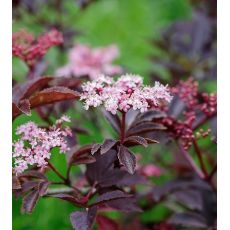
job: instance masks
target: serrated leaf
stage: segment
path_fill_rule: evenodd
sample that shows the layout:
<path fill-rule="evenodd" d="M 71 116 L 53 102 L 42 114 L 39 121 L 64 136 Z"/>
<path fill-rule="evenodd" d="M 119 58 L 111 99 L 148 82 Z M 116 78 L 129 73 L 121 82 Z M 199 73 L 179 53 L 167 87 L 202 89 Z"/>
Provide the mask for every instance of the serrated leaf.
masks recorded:
<path fill-rule="evenodd" d="M 15 190 L 21 189 L 21 184 L 17 176 L 13 176 L 12 179 L 12 189 Z"/>
<path fill-rule="evenodd" d="M 153 119 L 157 119 L 166 117 L 166 113 L 161 111 L 153 110 L 149 110 L 147 111 L 139 114 L 136 119 L 138 121 L 152 121 Z"/>
<path fill-rule="evenodd" d="M 78 99 L 79 97 L 79 93 L 68 88 L 59 86 L 54 86 L 56 87 L 51 87 L 38 92 L 35 94 L 23 100 L 24 101 L 24 105 L 20 107 L 20 104 L 22 99 L 17 103 L 13 103 L 13 118 L 15 118 L 23 112 L 29 113 L 30 112 L 29 108 L 31 109 L 40 106 L 61 101 L 73 99 Z M 23 107 L 23 111 L 21 110 Z"/>
<path fill-rule="evenodd" d="M 125 198 L 132 197 L 133 195 L 125 193 L 119 190 L 114 190 L 116 191 L 107 192 L 97 197 L 94 203 L 93 204 L 93 205 L 97 205 L 101 203 L 107 203 L 105 202 L 109 201 L 121 198 Z"/>
<path fill-rule="evenodd" d="M 18 104 L 18 110 L 19 108 L 21 112 L 29 116 L 30 115 L 31 115 L 30 103 L 28 99 L 25 99 L 21 100 Z"/>
<path fill-rule="evenodd" d="M 25 193 L 31 190 L 32 189 L 33 189 L 38 186 L 38 183 L 40 182 L 36 181 L 27 181 L 23 183 L 22 186 L 22 192 Z"/>
<path fill-rule="evenodd" d="M 104 110 L 103 113 L 105 117 L 117 133 L 120 133 L 120 120 L 118 116 L 119 115 L 114 115 L 111 113 Z"/>
<path fill-rule="evenodd" d="M 122 145 L 121 145 L 119 149 L 118 156 L 119 161 L 126 169 L 130 174 L 134 174 L 136 165 L 136 159 L 134 154 L 129 151 L 129 149 Z"/>
<path fill-rule="evenodd" d="M 127 146 L 140 145 L 144 145 L 142 146 L 146 147 L 148 146 L 148 142 L 145 140 L 146 139 L 140 136 L 131 136 L 127 138 L 126 138 L 124 142 L 124 145 Z"/>
<path fill-rule="evenodd" d="M 118 210 L 122 212 L 142 212 L 142 210 L 136 203 L 136 198 L 130 197 L 126 198 L 121 198 L 113 200 L 108 201 L 105 205 L 110 207 L 111 208 Z"/>
<path fill-rule="evenodd" d="M 91 149 L 91 154 L 93 155 L 100 149 L 101 145 L 102 144 L 96 144 L 98 143 L 94 144 L 93 145 Z"/>
<path fill-rule="evenodd" d="M 76 92 L 65 87 L 57 86 L 55 87 L 51 87 L 43 90 L 38 93 L 34 96 L 30 98 L 30 103 L 32 108 L 42 105 L 48 104 L 65 100 L 75 99 L 79 98 L 79 93 Z"/>
<path fill-rule="evenodd" d="M 117 157 L 117 153 L 115 150 L 111 149 L 107 154 L 102 155 L 98 152 L 94 154 L 95 159 L 96 157 L 96 162 L 91 164 L 88 164 L 87 167 L 86 173 L 86 177 L 90 184 L 94 184 L 96 181 L 99 185 L 102 182 L 107 175 L 108 171 L 112 170 L 114 167 L 114 161 L 116 161 Z"/>
<path fill-rule="evenodd" d="M 38 186 L 39 196 L 44 196 L 46 194 L 48 187 L 51 183 L 52 182 L 47 181 L 43 181 L 39 183 Z"/>
<path fill-rule="evenodd" d="M 199 214 L 190 212 L 185 212 L 187 213 L 177 213 L 172 215 L 168 221 L 168 223 L 176 225 L 180 225 L 185 227 L 202 228 L 206 228 L 208 227 L 204 218 Z"/>
<path fill-rule="evenodd" d="M 91 153 L 92 145 L 86 145 L 80 148 L 76 145 L 77 146 L 72 147 L 70 151 L 70 156 L 68 164 L 70 165 L 74 164 L 91 163 L 95 162 L 95 158 Z"/>
<path fill-rule="evenodd" d="M 40 89 L 44 88 L 45 86 L 47 87 L 49 82 L 54 78 L 50 77 L 40 77 L 40 78 L 27 81 L 24 83 L 15 85 L 13 88 L 12 92 L 13 92 L 12 98 L 13 100 L 12 110 L 13 114 L 13 118 L 14 118 L 20 114 L 23 113 L 30 115 L 30 103 L 28 99 L 30 98 L 30 96 Z"/>
<path fill-rule="evenodd" d="M 117 141 L 110 139 L 106 139 L 102 145 L 101 144 L 101 149 L 100 153 L 103 154 L 104 154 L 110 150 L 117 142 Z"/>
<path fill-rule="evenodd" d="M 80 207 L 84 207 L 84 205 L 83 205 L 86 201 L 85 199 L 81 198 L 79 198 L 75 196 L 68 194 L 62 193 L 58 193 L 60 194 L 53 194 L 48 196 L 52 197 L 59 198 L 59 199 L 67 201 L 79 207 L 80 205 Z"/>
<path fill-rule="evenodd" d="M 138 135 L 153 131 L 157 131 L 166 130 L 166 127 L 161 124 L 156 123 L 152 122 L 142 122 L 144 123 L 137 124 L 137 125 L 133 127 L 128 130 L 127 131 L 127 136 L 136 136 L 138 133 Z"/>
<path fill-rule="evenodd" d="M 22 207 L 21 209 L 22 213 L 32 213 L 33 210 L 39 198 L 39 194 L 38 190 L 33 190 L 24 197 L 22 203 Z"/>
<path fill-rule="evenodd" d="M 81 211 L 83 212 L 78 211 L 71 213 L 70 217 L 71 223 L 74 229 L 77 230 L 89 230 L 91 229 L 94 222 L 95 216 L 96 218 L 97 209 L 96 207 L 92 207 L 87 211 Z"/>
<path fill-rule="evenodd" d="M 40 179 L 47 180 L 46 176 L 42 173 L 38 171 L 32 170 L 30 170 L 20 175 L 19 177 L 23 177 L 30 178 L 30 177 L 32 178 L 36 178 Z"/>

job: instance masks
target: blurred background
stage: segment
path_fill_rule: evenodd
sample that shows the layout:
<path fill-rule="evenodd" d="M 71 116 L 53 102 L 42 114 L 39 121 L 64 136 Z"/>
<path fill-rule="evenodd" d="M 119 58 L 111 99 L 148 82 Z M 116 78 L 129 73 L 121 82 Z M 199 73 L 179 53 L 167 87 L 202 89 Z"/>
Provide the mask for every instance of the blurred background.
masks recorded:
<path fill-rule="evenodd" d="M 42 75 L 53 75 L 56 69 L 68 63 L 68 50 L 76 44 L 80 43 L 87 44 L 93 47 L 116 44 L 120 51 L 120 56 L 115 63 L 121 65 L 126 72 L 142 75 L 146 83 L 150 83 L 156 80 L 172 85 L 191 76 L 200 82 L 200 89 L 209 92 L 216 91 L 216 0 L 206 1 L 170 0 L 62 0 L 13 0 L 13 32 L 25 29 L 37 35 L 45 32 L 55 27 L 64 34 L 64 45 L 60 47 L 54 47 L 46 54 L 45 59 L 46 68 L 43 69 Z M 41 199 L 31 215 L 20 215 L 21 200 L 13 200 L 13 229 L 24 230 L 31 229 L 36 230 L 47 229 L 51 230 L 56 229 L 64 230 L 71 229 L 69 214 L 77 209 L 67 203 L 50 198 L 51 199 Z M 159 204 L 139 215 L 140 220 L 147 224 L 164 220 L 171 213 L 170 208 L 163 204 Z M 81 119 L 81 111 L 77 116 L 72 110 L 69 114 L 74 115 L 83 127 L 91 130 L 90 136 L 78 135 L 80 145 L 93 141 L 100 142 L 103 136 L 108 133 L 98 134 L 97 129 L 92 123 Z M 14 57 L 13 62 L 13 79 L 19 82 L 24 80 L 28 70 L 24 62 Z M 28 120 L 33 120 L 42 123 L 39 117 L 34 112 L 30 118 L 24 115 L 17 118 L 13 125 L 13 129 Z M 157 152 L 164 151 L 164 158 L 166 162 L 171 160 L 170 155 L 166 149 L 154 146 L 147 150 Z M 54 163 L 65 172 L 65 156 L 59 154 Z M 152 180 L 156 185 L 173 176 L 169 174 L 165 174 Z M 216 147 L 205 140 L 201 145 L 210 147 L 209 149 L 215 153 Z M 112 218 L 117 219 L 122 218 L 121 214 L 115 211 L 110 213 Z M 146 153 L 143 161 L 149 161 Z M 100 126 L 106 126 L 102 119 Z"/>

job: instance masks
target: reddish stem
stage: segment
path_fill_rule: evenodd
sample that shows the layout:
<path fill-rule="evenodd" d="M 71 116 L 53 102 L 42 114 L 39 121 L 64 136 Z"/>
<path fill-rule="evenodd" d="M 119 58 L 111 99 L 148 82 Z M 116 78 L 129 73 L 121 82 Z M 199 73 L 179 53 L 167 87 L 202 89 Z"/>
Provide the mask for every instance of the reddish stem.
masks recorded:
<path fill-rule="evenodd" d="M 201 179 L 205 179 L 205 175 L 204 174 L 197 166 L 192 158 L 187 151 L 183 149 L 184 148 L 179 145 L 180 150 L 183 155 L 185 158 L 189 163 L 192 168 Z"/>
<path fill-rule="evenodd" d="M 212 179 L 212 178 L 216 172 L 217 170 L 217 163 L 212 170 L 208 177 L 208 180 L 211 181 Z"/>
<path fill-rule="evenodd" d="M 29 66 L 29 71 L 27 77 L 30 81 L 31 80 L 33 79 L 34 71 L 34 66 L 32 65 L 33 66 Z"/>
<path fill-rule="evenodd" d="M 66 179 L 53 165 L 49 162 L 48 161 L 48 165 L 60 178 L 66 183 L 67 180 Z"/>
<path fill-rule="evenodd" d="M 208 173 L 205 166 L 202 155 L 201 151 L 198 145 L 196 140 L 194 140 L 193 143 L 195 150 L 197 154 L 198 159 L 201 167 L 202 171 L 207 179 L 208 176 Z"/>
<path fill-rule="evenodd" d="M 121 112 L 122 113 L 121 122 L 120 132 L 121 130 L 120 134 L 120 138 L 121 144 L 124 142 L 125 136 L 125 125 L 126 113 L 125 112 Z"/>

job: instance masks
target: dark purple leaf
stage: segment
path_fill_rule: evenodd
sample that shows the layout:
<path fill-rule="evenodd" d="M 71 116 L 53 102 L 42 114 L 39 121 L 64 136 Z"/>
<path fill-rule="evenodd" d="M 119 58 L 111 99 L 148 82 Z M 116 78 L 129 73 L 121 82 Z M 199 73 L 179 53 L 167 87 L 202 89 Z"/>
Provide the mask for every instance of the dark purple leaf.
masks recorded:
<path fill-rule="evenodd" d="M 120 178 L 117 182 L 116 185 L 119 186 L 131 186 L 139 184 L 146 184 L 148 183 L 145 177 L 140 175 L 140 174 L 137 173 L 139 172 L 135 172 L 133 175 L 126 172 L 125 173 L 122 178 L 121 176 Z M 120 171 L 122 172 L 121 169 Z"/>
<path fill-rule="evenodd" d="M 89 164 L 87 165 L 86 176 L 90 184 L 94 184 L 96 182 L 100 184 L 100 182 L 104 180 L 104 177 L 106 177 L 108 171 L 113 169 L 114 167 L 114 162 L 117 158 L 117 153 L 115 150 L 111 149 L 107 154 L 102 155 L 99 153 L 94 154 L 95 159 L 96 157 L 96 162 L 91 164 Z"/>
<path fill-rule="evenodd" d="M 29 97 L 33 94 L 38 90 L 46 86 L 53 78 L 51 77 L 43 77 L 39 78 L 27 81 L 24 83 L 15 85 L 12 91 L 13 93 L 13 104 L 14 102 L 17 106 L 20 101 L 21 100 Z"/>
<path fill-rule="evenodd" d="M 79 97 L 79 93 L 75 91 L 69 89 L 65 87 L 57 86 L 55 87 L 51 87 L 43 90 L 38 93 L 34 96 L 30 98 L 30 103 L 32 108 L 42 105 L 48 104 L 60 101 L 74 99 L 78 99 Z"/>
<path fill-rule="evenodd" d="M 140 122 L 147 121 L 152 121 L 153 119 L 157 119 L 166 117 L 166 113 L 161 111 L 153 110 L 148 110 L 147 112 L 143 113 L 141 113 L 137 116 L 136 121 L 138 122 L 142 121 Z"/>
<path fill-rule="evenodd" d="M 106 139 L 102 145 L 101 144 L 101 149 L 100 153 L 103 154 L 104 154 L 110 150 L 117 142 L 117 141 L 110 139 Z"/>
<path fill-rule="evenodd" d="M 22 205 L 21 209 L 22 213 L 32 213 L 33 210 L 39 198 L 39 194 L 38 190 L 34 190 L 29 193 L 23 198 Z"/>
<path fill-rule="evenodd" d="M 142 212 L 141 208 L 136 204 L 136 198 L 130 197 L 126 198 L 122 198 L 114 200 L 108 201 L 105 205 L 117 210 L 124 212 Z"/>
<path fill-rule="evenodd" d="M 80 147 L 76 145 L 77 146 L 72 147 L 70 151 L 70 156 L 68 164 L 70 165 L 74 164 L 91 163 L 95 162 L 95 158 L 91 153 L 92 145 L 86 145 L 82 147 L 78 148 Z"/>
<path fill-rule="evenodd" d="M 128 146 L 139 145 L 144 145 L 142 146 L 146 147 L 148 146 L 148 142 L 145 140 L 146 139 L 140 136 L 131 136 L 127 138 L 126 138 L 124 142 L 124 145 Z"/>
<path fill-rule="evenodd" d="M 19 110 L 23 113 L 27 115 L 31 115 L 30 102 L 28 99 L 25 99 L 21 100 L 18 104 L 18 106 L 17 106 Z"/>
<path fill-rule="evenodd" d="M 54 79 L 51 83 L 52 86 L 61 86 L 71 88 L 75 88 L 81 84 L 81 80 L 77 77 L 70 77 L 69 76 L 68 81 L 66 77 L 57 77 L 59 78 L 54 78 Z"/>
<path fill-rule="evenodd" d="M 127 136 L 136 136 L 138 133 L 138 135 L 153 131 L 157 131 L 164 130 L 167 128 L 162 125 L 157 123 L 151 122 L 142 122 L 144 123 L 140 123 L 135 126 L 131 128 L 127 131 Z"/>
<path fill-rule="evenodd" d="M 44 196 L 46 194 L 48 187 L 51 183 L 48 181 L 43 181 L 39 183 L 38 188 L 39 194 L 40 196 Z"/>
<path fill-rule="evenodd" d="M 200 214 L 189 212 L 185 213 L 181 213 L 173 214 L 168 221 L 168 223 L 176 225 L 180 225 L 185 227 L 196 228 L 206 228 L 208 227 L 205 220 Z"/>
<path fill-rule="evenodd" d="M 97 209 L 96 207 L 92 207 L 87 211 L 78 211 L 71 213 L 70 217 L 71 223 L 74 229 L 77 230 L 89 230 L 91 229 L 94 222 L 95 216 L 96 218 Z"/>
<path fill-rule="evenodd" d="M 176 179 L 169 181 L 164 184 L 153 187 L 153 199 L 156 201 L 158 201 L 165 197 L 174 193 L 174 192 L 181 191 L 186 191 L 191 189 L 195 190 L 199 190 L 202 189 L 209 190 L 210 188 L 210 186 L 205 182 L 196 177 L 190 176 L 191 175 L 188 176 L 180 177 Z"/>
<path fill-rule="evenodd" d="M 30 170 L 20 175 L 19 177 L 34 178 L 40 179 L 47 180 L 46 176 L 42 173 L 38 171 L 32 170 Z"/>
<path fill-rule="evenodd" d="M 99 215 L 96 217 L 96 221 L 99 229 L 102 230 L 118 230 L 120 229 L 119 224 L 115 221 L 105 216 Z"/>
<path fill-rule="evenodd" d="M 76 159 L 75 160 L 72 164 L 78 165 L 79 164 L 90 164 L 95 162 L 96 160 L 94 157 L 88 154 L 84 154 L 86 155 L 82 155 L 80 156 Z"/>
<path fill-rule="evenodd" d="M 38 90 L 45 87 L 46 86 L 48 86 L 48 83 L 54 78 L 50 77 L 43 77 L 36 79 L 27 81 L 24 83 L 15 85 L 12 91 L 13 93 L 12 97 L 13 101 L 13 106 L 12 110 L 13 114 L 13 118 L 15 118 L 17 116 L 22 112 L 28 114 L 30 114 L 30 103 L 28 99 L 33 94 Z"/>
<path fill-rule="evenodd" d="M 23 183 L 22 186 L 22 192 L 25 193 L 33 189 L 38 186 L 38 183 L 40 182 L 36 181 L 27 181 Z"/>
<path fill-rule="evenodd" d="M 93 145 L 91 149 L 91 154 L 93 155 L 100 149 L 101 145 L 102 144 L 96 144 L 98 143 L 94 144 Z"/>
<path fill-rule="evenodd" d="M 119 115 L 114 115 L 111 113 L 104 110 L 104 112 L 103 110 L 104 115 L 108 121 L 117 133 L 120 133 L 120 120 L 118 116 Z"/>
<path fill-rule="evenodd" d="M 78 99 L 80 94 L 76 92 L 65 87 L 57 86 L 55 87 L 51 87 L 43 90 L 29 97 L 24 100 L 24 104 L 20 106 L 20 101 L 16 104 L 17 103 L 13 103 L 13 118 L 15 118 L 23 112 L 20 108 L 22 108 L 23 110 L 24 108 L 24 112 L 28 113 L 31 112 L 27 109 L 31 108 L 30 109 L 40 106 L 56 102 L 73 99 Z"/>
<path fill-rule="evenodd" d="M 109 201 L 121 198 L 128 198 L 134 196 L 130 194 L 127 194 L 119 190 L 115 190 L 115 191 L 108 192 L 103 194 L 96 198 L 95 203 L 94 201 L 93 205 L 97 205 L 101 203 L 107 203 L 105 202 Z"/>
<path fill-rule="evenodd" d="M 118 156 L 119 161 L 126 169 L 130 174 L 134 174 L 136 165 L 136 159 L 134 154 L 129 151 L 129 149 L 122 145 L 121 145 L 119 149 Z"/>
<path fill-rule="evenodd" d="M 12 189 L 15 190 L 21 189 L 21 184 L 17 176 L 13 176 L 12 179 Z"/>
<path fill-rule="evenodd" d="M 201 211 L 202 209 L 202 199 L 201 192 L 199 190 L 193 189 L 188 189 L 184 191 L 176 191 L 174 194 L 175 197 L 177 201 L 178 202 L 184 205 L 193 210 L 197 210 Z"/>
<path fill-rule="evenodd" d="M 87 201 L 83 198 L 81 198 L 68 194 L 61 193 L 59 194 L 53 194 L 48 196 L 53 197 L 61 199 L 69 202 L 79 207 L 80 205 L 80 207 L 84 207 L 84 205 L 83 204 Z"/>

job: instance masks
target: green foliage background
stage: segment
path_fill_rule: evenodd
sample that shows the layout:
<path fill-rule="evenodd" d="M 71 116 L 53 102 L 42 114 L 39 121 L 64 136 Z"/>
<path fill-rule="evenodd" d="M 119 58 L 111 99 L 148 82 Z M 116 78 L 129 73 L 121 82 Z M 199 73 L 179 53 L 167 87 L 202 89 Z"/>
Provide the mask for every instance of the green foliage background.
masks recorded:
<path fill-rule="evenodd" d="M 76 1 L 71 0 L 63 1 L 64 8 L 62 17 L 55 8 L 45 4 L 40 7 L 36 14 L 30 14 L 23 8 L 19 9 L 21 18 L 14 18 L 13 23 L 13 31 L 17 31 L 23 27 L 34 33 L 38 34 L 47 30 L 38 22 L 42 19 L 48 23 L 46 24 L 60 22 L 63 27 L 76 29 L 80 33 L 74 39 L 76 43 L 81 42 L 89 44 L 93 46 L 104 46 L 112 43 L 117 44 L 120 49 L 121 55 L 117 62 L 121 65 L 129 72 L 139 74 L 145 76 L 145 81 L 148 82 L 148 74 L 150 70 L 159 73 L 160 78 L 167 78 L 168 75 L 167 70 L 160 68 L 149 61 L 150 54 L 161 55 L 167 55 L 160 52 L 158 48 L 152 45 L 152 38 L 159 38 L 161 29 L 178 19 L 188 19 L 191 15 L 191 7 L 188 0 L 99 0 L 91 4 L 88 8 L 81 10 L 76 6 Z M 21 199 L 17 200 L 13 199 L 13 229 L 17 230 L 63 230 L 72 229 L 69 220 L 69 214 L 77 208 L 63 201 L 56 200 L 52 198 L 48 199 L 41 199 L 38 203 L 34 211 L 31 215 L 24 215 L 20 214 Z M 71 116 L 78 117 L 79 123 L 84 127 L 90 129 L 90 137 L 82 135 L 79 138 L 81 144 L 88 143 L 93 140 L 98 141 L 102 141 L 102 136 L 91 122 L 87 119 L 83 119 L 82 110 L 77 116 L 74 111 L 70 111 Z M 48 52 L 46 59 L 49 67 L 46 74 L 53 74 L 58 67 L 66 63 L 67 59 L 67 53 L 63 53 L 58 48 L 54 48 Z M 158 205 L 149 212 L 141 215 L 141 220 L 145 222 L 157 220 L 161 220 L 168 212 L 164 206 Z M 23 81 L 27 70 L 25 64 L 15 58 L 13 61 L 13 78 Z M 13 134 L 18 125 L 28 120 L 33 120 L 41 124 L 41 121 L 35 113 L 30 117 L 22 115 L 17 118 L 13 125 Z M 53 153 L 57 156 L 52 159 L 53 163 L 65 174 L 65 156 L 58 153 Z M 99 125 L 103 127 L 108 127 L 107 123 L 103 120 Z M 118 218 L 120 214 L 113 212 L 111 217 Z M 57 179 L 51 172 L 49 176 L 53 180 Z M 209 89 L 213 89 L 213 84 L 211 84 Z M 154 151 L 159 150 L 154 145 Z M 14 133 L 12 139 L 16 139 Z M 165 178 L 161 178 L 158 180 L 165 180 Z M 102 135 L 109 135 L 107 132 Z"/>

